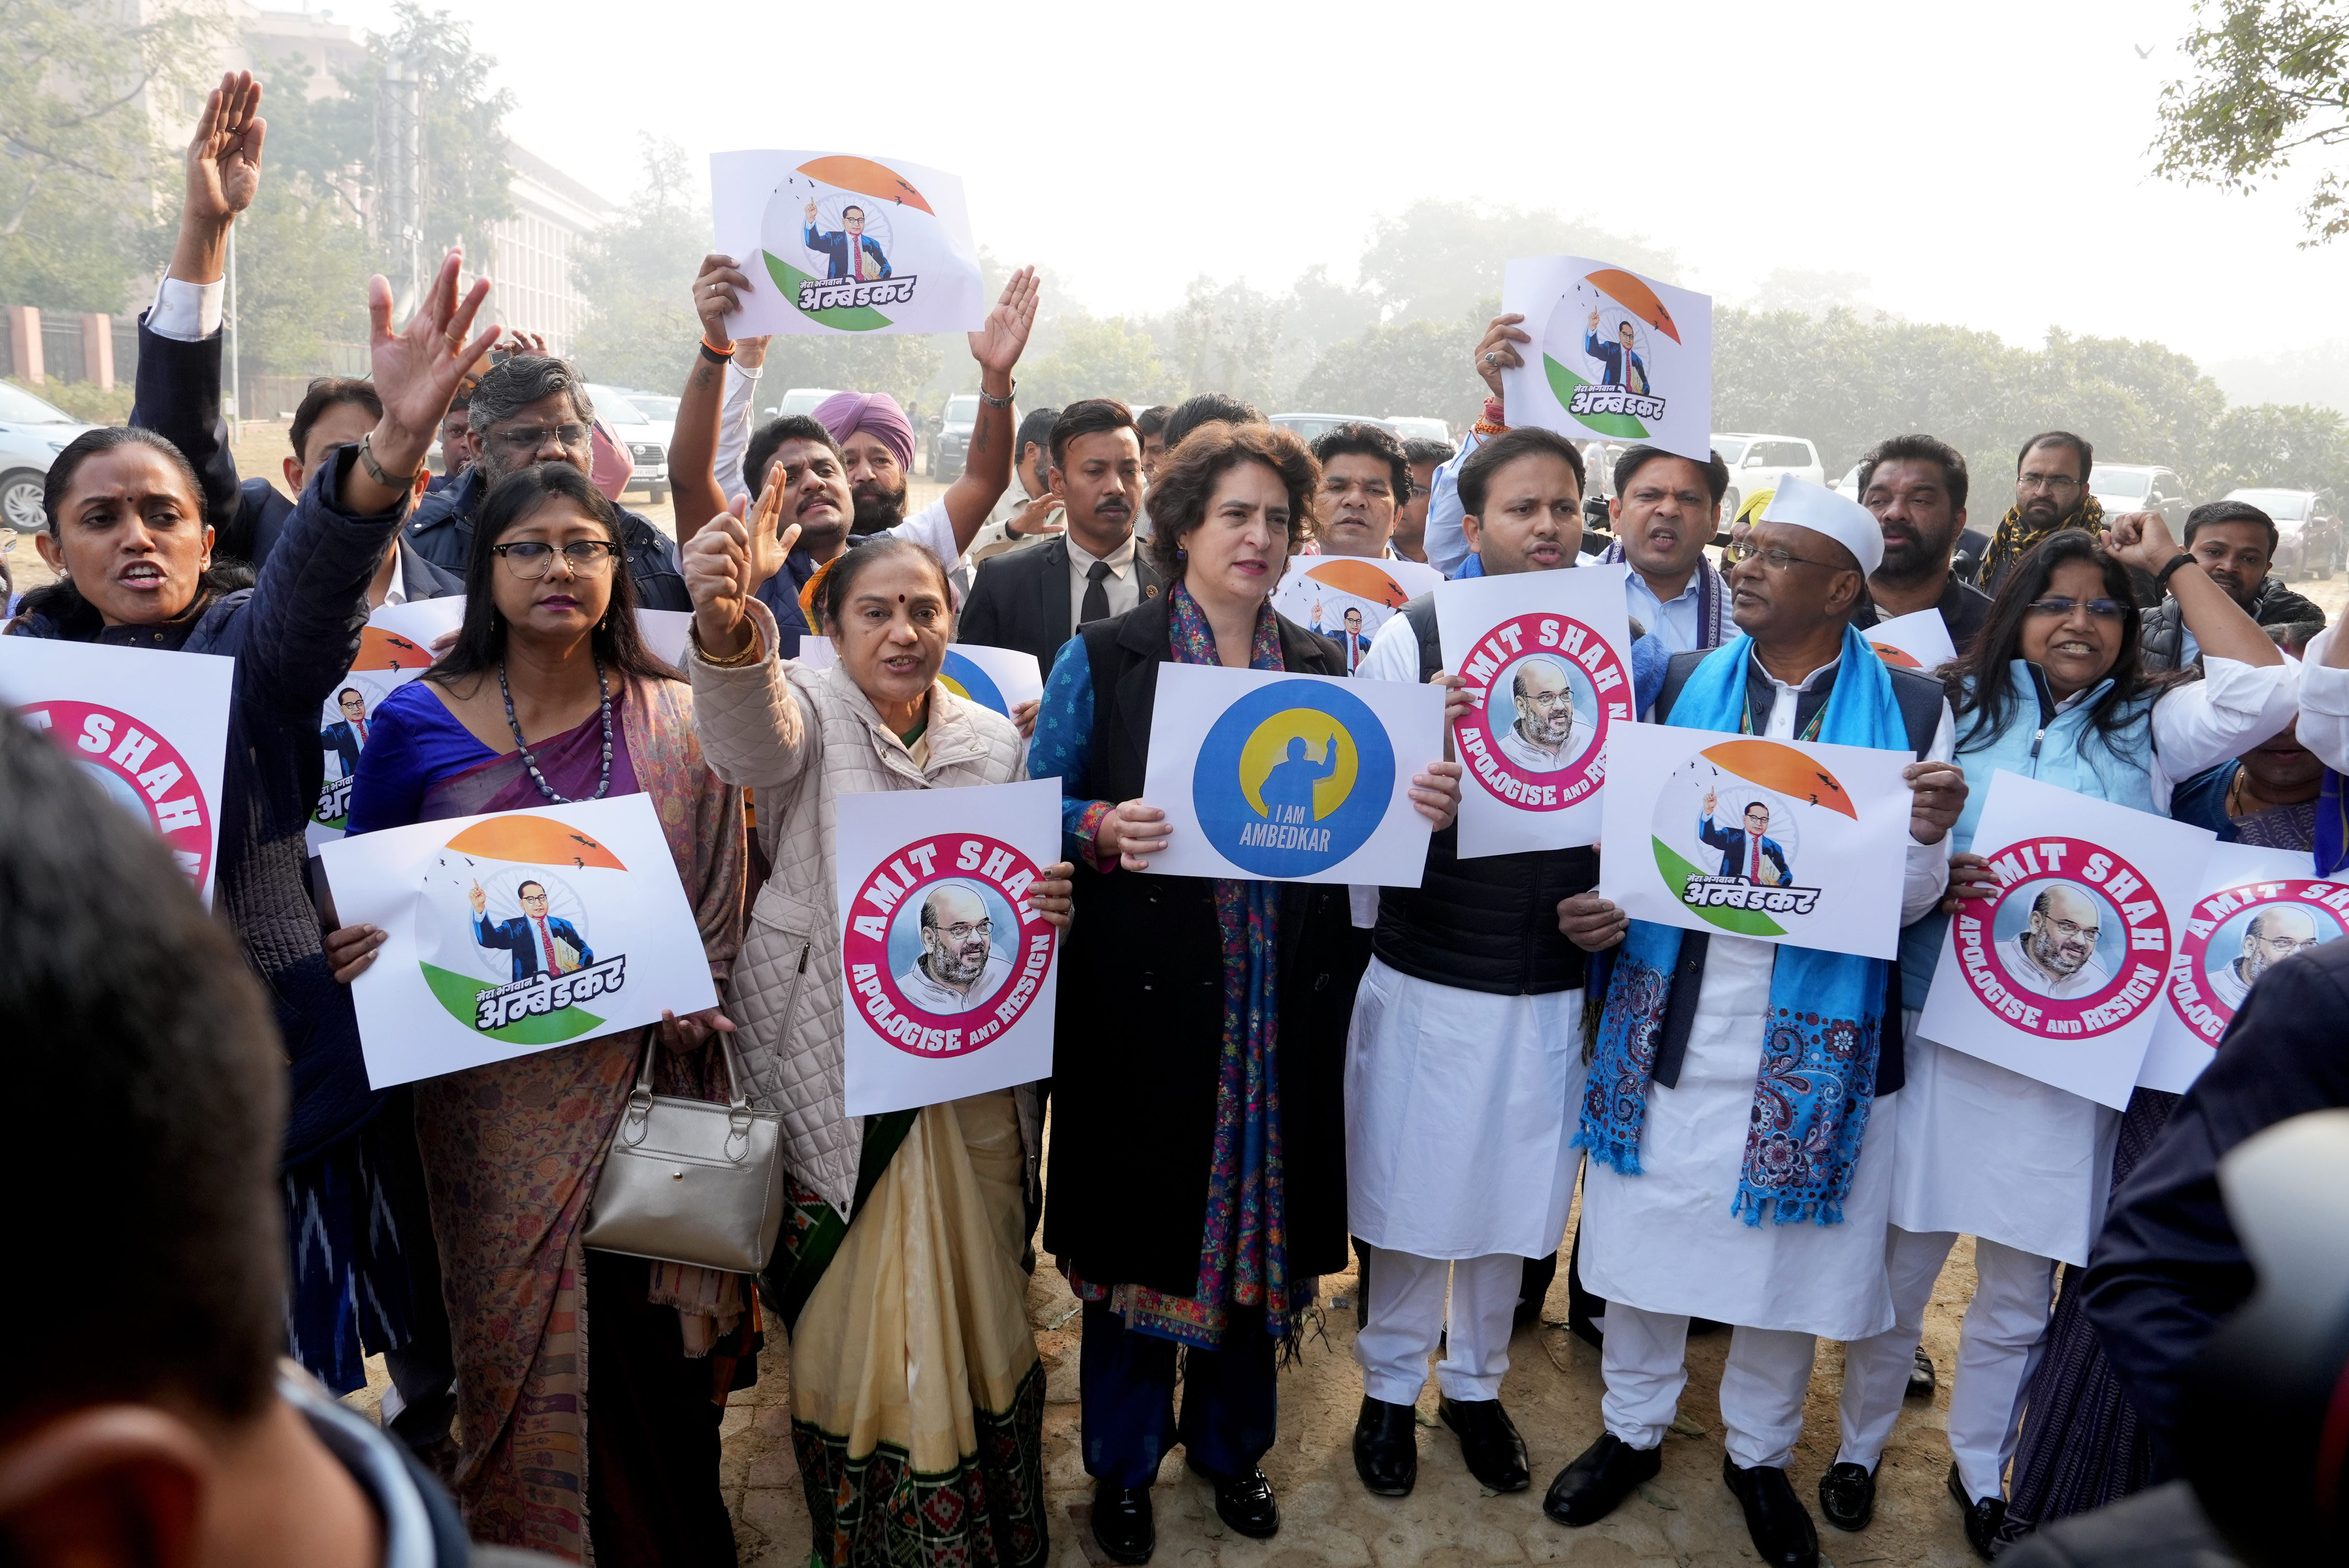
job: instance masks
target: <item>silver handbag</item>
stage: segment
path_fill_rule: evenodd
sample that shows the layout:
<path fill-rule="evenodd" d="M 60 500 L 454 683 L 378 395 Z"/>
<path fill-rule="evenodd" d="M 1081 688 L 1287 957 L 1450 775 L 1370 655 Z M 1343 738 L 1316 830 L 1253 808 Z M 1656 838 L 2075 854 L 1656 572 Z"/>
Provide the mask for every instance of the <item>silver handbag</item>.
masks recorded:
<path fill-rule="evenodd" d="M 659 1047 L 657 1031 L 648 1031 L 636 1081 L 594 1191 L 581 1241 L 585 1247 L 732 1272 L 757 1273 L 765 1268 L 779 1233 L 783 1197 L 781 1114 L 753 1109 L 746 1100 L 731 1034 L 718 1033 L 729 1079 L 729 1104 L 654 1095 L 653 1064 Z"/>

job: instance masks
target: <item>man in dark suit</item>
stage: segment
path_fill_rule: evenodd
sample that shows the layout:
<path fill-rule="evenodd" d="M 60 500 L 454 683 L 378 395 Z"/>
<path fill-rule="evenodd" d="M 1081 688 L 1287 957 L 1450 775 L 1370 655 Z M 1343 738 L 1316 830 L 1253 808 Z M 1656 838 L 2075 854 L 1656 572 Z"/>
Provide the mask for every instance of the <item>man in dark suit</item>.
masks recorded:
<path fill-rule="evenodd" d="M 1065 502 L 1067 532 L 1040 545 L 1000 555 L 981 564 L 960 618 L 957 635 L 961 642 L 1030 651 L 1048 674 L 1060 650 L 1081 624 L 1123 613 L 1163 591 L 1160 576 L 1134 548 L 1133 524 L 1142 504 L 1141 442 L 1130 409 L 1114 400 L 1094 398 L 1064 408 L 1051 432 L 1050 485 Z"/>
<path fill-rule="evenodd" d="M 826 231 L 817 228 L 817 204 L 811 199 L 806 205 L 803 242 L 810 250 L 827 255 L 827 276 L 832 279 L 885 279 L 892 275 L 891 266 L 879 244 L 864 234 L 864 214 L 861 207 L 852 204 L 843 209 L 843 231 Z"/>
<path fill-rule="evenodd" d="M 513 981 L 530 980 L 543 973 L 567 973 L 595 961 L 591 949 L 571 923 L 548 914 L 548 897 L 542 883 L 525 879 L 516 890 L 523 915 L 495 923 L 486 917 L 486 896 L 477 882 L 470 893 L 478 945 L 510 951 Z"/>
<path fill-rule="evenodd" d="M 1716 826 L 1712 819 L 1718 797 L 1708 790 L 1698 834 L 1705 844 L 1723 851 L 1719 875 L 1784 886 L 1792 884 L 1791 871 L 1782 846 L 1765 836 L 1771 814 L 1768 805 L 1758 799 L 1744 806 L 1742 827 Z"/>
<path fill-rule="evenodd" d="M 322 747 L 338 753 L 344 779 L 355 776 L 357 763 L 366 741 L 367 720 L 363 695 L 355 688 L 346 687 L 337 695 L 336 701 L 343 718 L 321 730 Z"/>

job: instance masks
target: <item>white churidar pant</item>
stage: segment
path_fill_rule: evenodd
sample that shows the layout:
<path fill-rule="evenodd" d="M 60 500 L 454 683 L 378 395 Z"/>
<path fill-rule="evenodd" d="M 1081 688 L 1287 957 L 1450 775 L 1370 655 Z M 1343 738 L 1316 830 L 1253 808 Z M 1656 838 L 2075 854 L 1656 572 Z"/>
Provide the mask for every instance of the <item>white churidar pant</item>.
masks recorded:
<path fill-rule="evenodd" d="M 1509 1340 L 1526 1260 L 1517 1254 L 1503 1254 L 1455 1261 L 1426 1258 L 1364 1244 L 1369 1275 L 1368 1324 L 1356 1338 L 1355 1352 L 1368 1396 L 1392 1404 L 1414 1405 L 1426 1381 L 1429 1357 L 1443 1336 L 1446 1354 L 1435 1369 L 1444 1397 L 1462 1402 L 1496 1399 L 1509 1363 Z M 1449 1285 L 1448 1334 L 1446 1303 L 1447 1279 Z"/>
<path fill-rule="evenodd" d="M 1805 1402 L 1816 1353 L 1816 1337 L 1807 1334 L 1740 1326 L 1734 1329 L 1720 1386 L 1720 1406 L 1728 1455 L 1740 1468 L 1785 1467 L 1800 1437 Z M 1658 1314 L 1610 1301 L 1602 1355 L 1602 1417 L 1606 1430 L 1634 1448 L 1654 1449 L 1663 1441 L 1686 1381 L 1685 1344 L 1690 1319 L 1684 1315 Z"/>

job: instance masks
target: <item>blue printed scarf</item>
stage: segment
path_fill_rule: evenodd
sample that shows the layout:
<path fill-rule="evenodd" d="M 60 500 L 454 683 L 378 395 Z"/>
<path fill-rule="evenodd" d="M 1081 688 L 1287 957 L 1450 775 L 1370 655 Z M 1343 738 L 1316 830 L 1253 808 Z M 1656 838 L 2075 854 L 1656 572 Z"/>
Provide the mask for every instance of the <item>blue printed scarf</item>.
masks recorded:
<path fill-rule="evenodd" d="M 1780 944 L 1764 1020 L 1762 1060 L 1733 1214 L 1757 1226 L 1767 1210 L 1778 1223 L 1839 1224 L 1871 1107 L 1889 970 L 1887 961 Z M 1612 963 L 1576 1141 L 1596 1161 L 1629 1177 L 1640 1175 L 1640 1148 L 1656 1056 L 1682 937 L 1681 929 L 1634 920 Z M 1847 627 L 1837 679 L 1825 706 L 1817 739 L 1825 742 L 1907 751 L 1908 736 L 1885 667 L 1857 633 Z M 1669 721 L 1681 727 L 1737 732 L 1743 728 L 1751 639 L 1742 635 L 1699 664 L 1678 696 Z"/>

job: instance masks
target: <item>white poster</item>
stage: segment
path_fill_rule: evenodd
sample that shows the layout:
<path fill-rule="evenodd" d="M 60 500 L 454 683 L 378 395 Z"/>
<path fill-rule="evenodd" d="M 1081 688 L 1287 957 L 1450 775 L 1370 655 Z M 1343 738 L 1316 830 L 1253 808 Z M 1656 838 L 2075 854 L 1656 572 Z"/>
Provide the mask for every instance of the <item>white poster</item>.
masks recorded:
<path fill-rule="evenodd" d="M 1712 299 L 1588 257 L 1545 256 L 1510 260 L 1505 272 L 1501 311 L 1520 314 L 1532 342 L 1523 349 L 1524 367 L 1502 369 L 1503 389 L 1510 423 L 1551 429 L 1574 439 L 1650 444 L 1703 463 L 1712 452 Z"/>
<path fill-rule="evenodd" d="M 953 692 L 1008 718 L 1018 704 L 1040 699 L 1043 687 L 1042 675 L 1035 656 L 1029 652 L 981 645 L 957 643 L 947 648 L 938 677 Z"/>
<path fill-rule="evenodd" d="M 445 639 L 450 639 L 462 628 L 466 599 L 461 594 L 433 598 L 410 600 L 396 606 L 387 605 L 370 613 L 368 624 L 405 638 L 436 653 Z"/>
<path fill-rule="evenodd" d="M 1454 753 L 1464 770 L 1457 853 L 1463 858 L 1585 846 L 1598 842 L 1609 735 L 1637 722 L 1622 565 L 1594 566 L 1445 582 L 1434 594 L 1444 667 L 1460 676 L 1475 706 L 1454 725 Z"/>
<path fill-rule="evenodd" d="M 822 670 L 831 668 L 838 662 L 837 653 L 833 644 L 828 637 L 804 632 L 799 639 L 799 651 L 795 661 L 811 670 Z"/>
<path fill-rule="evenodd" d="M 717 252 L 736 257 L 752 289 L 727 327 L 735 337 L 767 334 L 923 333 L 976 330 L 988 310 L 960 177 L 898 160 L 811 151 L 738 151 L 711 155 L 712 200 Z"/>
<path fill-rule="evenodd" d="M 936 1104 L 1050 1076 L 1056 1010 L 1058 930 L 1024 902 L 1030 888 L 1060 857 L 1061 796 L 1057 780 L 1033 780 L 999 785 L 841 794 L 836 804 L 836 909 L 842 922 L 846 1110 L 855 1116 Z"/>
<path fill-rule="evenodd" d="M 428 670 L 434 658 L 428 645 L 381 626 L 379 610 L 362 630 L 360 649 L 349 670 L 321 707 L 320 733 L 324 766 L 320 796 L 305 828 L 308 850 L 315 856 L 322 845 L 344 836 L 353 781 L 360 754 L 367 743 L 377 708 L 392 691 Z"/>
<path fill-rule="evenodd" d="M 1994 774 L 1973 837 L 1973 850 L 1988 858 L 2001 886 L 1995 899 L 1966 899 L 1951 920 L 1918 1032 L 1924 1037 L 2116 1109 L 2125 1108 L 2147 1054 L 2178 946 L 2178 925 L 2197 894 L 2214 836 L 2205 829 L 2084 796 L 2002 770 Z"/>
<path fill-rule="evenodd" d="M 600 800 L 440 820 L 336 839 L 320 851 L 340 919 L 375 925 L 386 934 L 376 961 L 352 985 L 370 1083 L 377 1090 L 657 1023 L 665 1009 L 682 1015 L 719 1004 L 701 938 L 650 796 L 638 793 Z"/>
<path fill-rule="evenodd" d="M 640 639 L 654 656 L 681 671 L 688 647 L 688 639 L 693 616 L 692 612 L 639 608 L 636 612 Z"/>
<path fill-rule="evenodd" d="M 2206 1067 L 2253 982 L 2273 963 L 2343 936 L 2349 928 L 2349 882 L 2313 878 L 2310 854 L 2218 842 L 2212 846 L 2200 881 L 2200 895 L 2187 912 L 2157 1023 L 2137 1082 L 2149 1088 L 2181 1094 Z"/>
<path fill-rule="evenodd" d="M 1143 798 L 1167 814 L 1168 848 L 1150 857 L 1150 872 L 1167 875 L 1418 887 L 1423 876 L 1431 825 L 1408 798 L 1412 777 L 1443 756 L 1441 687 L 1166 663 L 1158 671 Z"/>
<path fill-rule="evenodd" d="M 1339 642 L 1349 675 L 1355 673 L 1381 627 L 1411 599 L 1434 589 L 1445 580 L 1433 566 L 1400 559 L 1320 556 L 1293 556 L 1271 599 L 1275 610 L 1291 621 Z"/>
<path fill-rule="evenodd" d="M 219 823 L 234 661 L 230 658 L 24 637 L 0 636 L 0 702 L 19 709 L 24 721 L 47 732 L 119 805 L 161 836 L 208 906 L 212 902 L 219 852 Z"/>
<path fill-rule="evenodd" d="M 1883 620 L 1864 629 L 1863 637 L 1888 665 L 1930 672 L 1956 658 L 1956 651 L 1939 609 L 1929 609 Z"/>
<path fill-rule="evenodd" d="M 1602 794 L 1604 841 L 1614 846 L 1602 861 L 1601 893 L 1634 918 L 1702 932 L 1715 930 L 1800 947 L 1880 959 L 1896 958 L 1912 794 L 1902 774 L 1913 753 L 1900 751 L 1767 739 L 1666 725 L 1625 723 L 1609 735 L 1609 787 Z"/>

